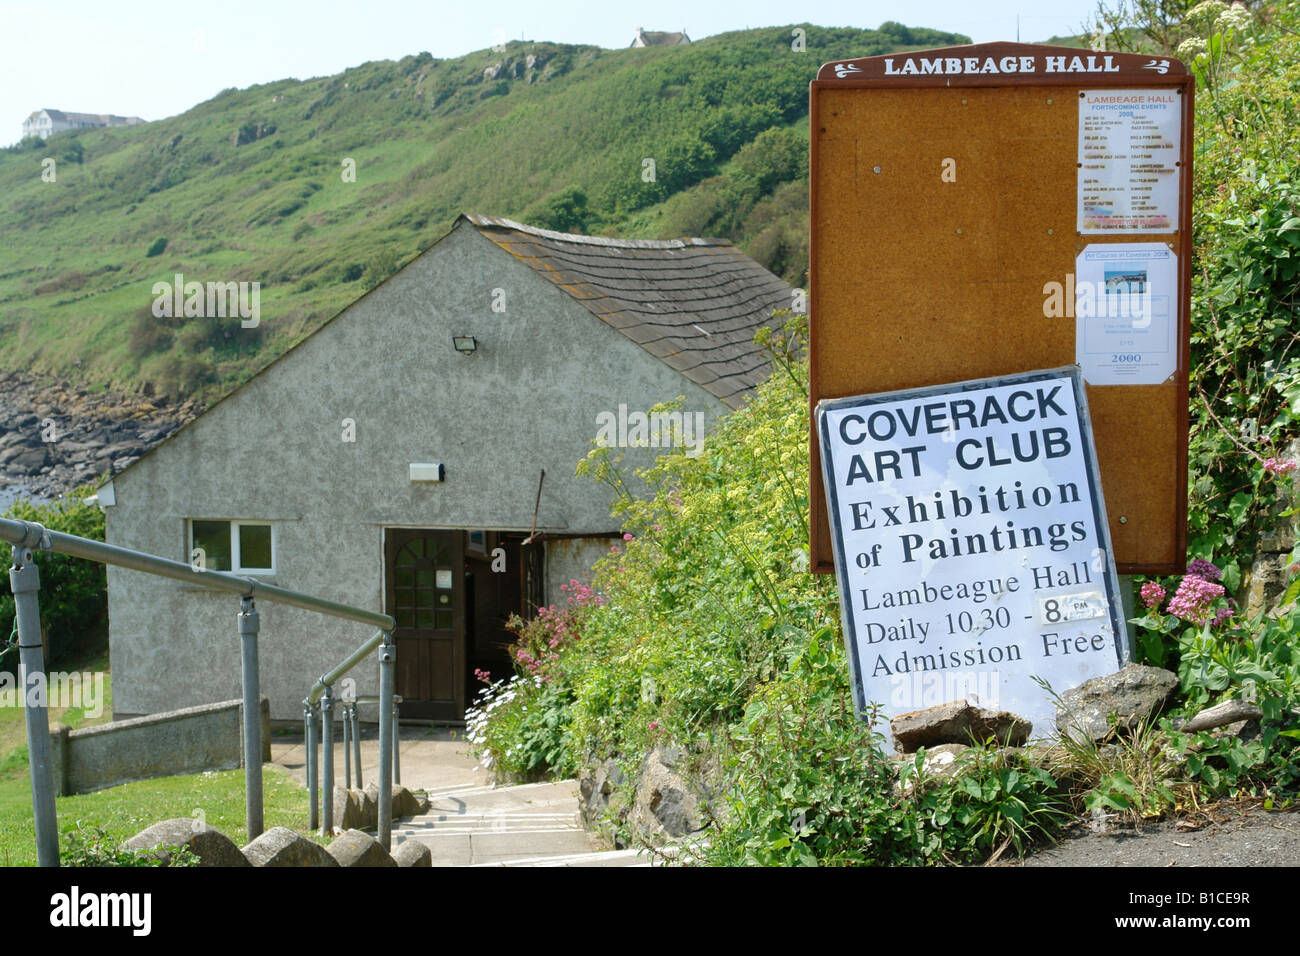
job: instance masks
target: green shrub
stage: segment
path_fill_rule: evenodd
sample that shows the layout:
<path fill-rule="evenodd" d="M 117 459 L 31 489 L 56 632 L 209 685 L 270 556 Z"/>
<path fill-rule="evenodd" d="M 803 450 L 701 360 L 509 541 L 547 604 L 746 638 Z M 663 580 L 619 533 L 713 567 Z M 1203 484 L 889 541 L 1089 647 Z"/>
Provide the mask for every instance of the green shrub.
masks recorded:
<path fill-rule="evenodd" d="M 1207 796 L 1248 795 L 1266 798 L 1268 806 L 1293 804 L 1300 789 L 1300 610 L 1293 607 L 1286 615 L 1257 618 L 1218 635 L 1207 628 L 1186 631 L 1181 638 L 1179 674 L 1186 699 L 1185 710 L 1189 715 L 1207 706 L 1236 698 L 1255 702 L 1262 712 L 1258 734 L 1252 738 L 1202 731 L 1188 736 L 1169 730 L 1173 748 L 1187 755 L 1187 772 Z"/>
<path fill-rule="evenodd" d="M 565 671 L 558 665 L 562 652 L 581 639 L 585 619 L 602 601 L 588 585 L 573 579 L 560 590 L 567 592 L 566 605 L 541 607 L 536 617 L 526 622 L 514 614 L 506 624 L 518 636 L 510 654 L 519 673 L 508 681 L 499 680 L 482 689 L 466 714 L 466 732 L 476 757 L 502 781 L 534 780 L 547 774 L 562 777 L 575 773 L 579 767 L 570 740 L 573 696 Z M 489 678 L 483 671 L 475 674 L 486 683 Z"/>
<path fill-rule="evenodd" d="M 499 680 L 481 690 L 466 713 L 466 737 L 474 754 L 497 781 L 516 783 L 538 780 L 548 776 L 563 778 L 574 775 L 579 768 L 573 758 L 569 738 L 569 710 L 573 702 L 572 694 L 564 683 L 545 683 L 540 678 L 517 675 L 508 680 Z"/>
<path fill-rule="evenodd" d="M 535 203 L 524 211 L 523 221 L 541 228 L 570 233 L 586 233 L 592 213 L 587 207 L 588 199 L 584 191 L 577 188 L 569 188 L 556 193 L 539 202 Z"/>
<path fill-rule="evenodd" d="M 158 237 L 149 247 L 146 253 L 146 257 L 155 257 L 163 253 L 167 247 L 168 241 L 166 237 Z"/>
<path fill-rule="evenodd" d="M 1193 213 L 1195 243 L 1192 292 L 1192 406 L 1189 463 L 1192 490 L 1189 522 L 1190 554 L 1222 565 L 1231 586 L 1236 561 L 1248 558 L 1270 509 L 1269 477 L 1262 464 L 1296 435 L 1300 416 L 1300 356 L 1294 348 L 1300 287 L 1300 182 L 1297 178 L 1293 130 L 1300 119 L 1300 40 L 1293 28 L 1298 18 L 1294 6 L 1274 9 L 1281 33 L 1258 27 L 1237 30 L 1201 24 L 1207 56 L 1189 58 L 1199 77 Z"/>
<path fill-rule="evenodd" d="M 848 701 L 847 666 L 833 631 L 829 628 L 810 641 L 785 674 L 756 694 L 727 750 L 734 790 L 731 815 L 716 827 L 702 855 L 711 865 L 931 865 L 975 862 L 1011 848 L 1019 855 L 1035 842 L 1053 836 L 1070 818 L 1067 800 L 1058 794 L 1054 777 L 1024 757 L 980 744 L 963 753 L 953 778 L 926 777 L 924 751 L 897 761 L 882 753 L 880 736 L 855 716 Z M 878 713 L 874 705 L 867 717 L 874 724 Z"/>
<path fill-rule="evenodd" d="M 39 594 L 40 616 L 47 643 L 50 664 L 66 661 L 103 640 L 107 619 L 106 575 L 103 564 L 54 552 L 43 553 L 38 549 L 34 552 L 41 583 Z M 97 505 L 85 503 L 83 499 L 94 494 L 94 487 L 85 486 L 50 504 L 34 505 L 24 499 L 16 500 L 7 513 L 7 517 L 39 523 L 46 528 L 99 541 L 104 541 L 104 515 Z M 7 573 L 0 576 L 0 632 L 7 638 L 14 625 L 14 602 Z M 7 543 L 0 545 L 0 559 L 6 569 L 12 564 L 12 549 Z"/>
<path fill-rule="evenodd" d="M 187 847 L 171 846 L 160 848 L 167 851 L 169 858 L 165 861 L 152 850 L 128 850 L 120 849 L 117 841 L 108 836 L 101 827 L 79 824 L 64 830 L 60 842 L 60 865 L 68 867 L 197 867 L 200 863 L 199 857 Z"/>
<path fill-rule="evenodd" d="M 171 347 L 175 333 L 166 321 L 155 317 L 150 314 L 137 315 L 131 327 L 128 347 L 130 355 L 135 358 L 141 358 L 167 351 Z"/>

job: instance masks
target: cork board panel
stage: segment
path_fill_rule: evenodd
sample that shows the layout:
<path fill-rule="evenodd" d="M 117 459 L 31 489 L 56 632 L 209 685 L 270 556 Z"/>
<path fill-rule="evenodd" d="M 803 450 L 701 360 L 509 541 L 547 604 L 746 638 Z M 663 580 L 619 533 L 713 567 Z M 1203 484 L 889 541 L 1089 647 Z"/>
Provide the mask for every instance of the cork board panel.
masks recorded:
<path fill-rule="evenodd" d="M 985 313 L 1006 312 L 1008 289 L 1004 284 L 969 283 L 961 287 L 959 295 L 939 284 L 880 279 L 859 275 L 836 290 L 827 290 L 827 309 L 838 307 L 855 317 L 857 328 L 870 330 L 870 336 L 826 331 L 819 327 L 817 340 L 823 397 L 830 397 L 831 390 L 847 389 L 843 395 L 853 395 L 860 382 L 867 381 L 873 392 L 944 383 L 983 376 L 988 368 L 1021 366 L 1016 343 L 1034 344 L 1036 354 L 1051 354 L 1040 346 L 1044 338 L 1029 324 L 1009 328 L 1004 344 L 990 354 L 988 332 L 952 307 L 956 297 L 970 309 Z M 934 363 L 933 354 L 941 351 L 946 357 L 942 364 Z M 1074 334 L 1071 326 L 1068 346 L 1073 350 Z"/>
<path fill-rule="evenodd" d="M 1162 504 L 1185 494 L 1185 486 L 1167 463 L 1179 460 L 1179 446 L 1185 451 L 1185 438 L 1166 425 L 1178 417 L 1179 390 L 1166 386 L 1087 387 L 1099 466 L 1115 555 L 1142 553 L 1151 563 L 1182 566 L 1184 548 L 1169 532 L 1169 513 Z"/>
<path fill-rule="evenodd" d="M 1180 212 L 1180 234 L 1080 236 L 1076 231 L 1079 91 L 1107 85 L 1150 88 L 1159 85 L 1142 64 L 1119 56 L 1104 59 L 1108 71 L 1118 59 L 1129 75 L 1052 78 L 1040 85 L 966 78 L 899 88 L 858 83 L 836 87 L 825 66 L 812 90 L 813 196 L 811 295 L 812 406 L 822 399 L 931 385 L 1074 364 L 1076 320 L 1073 315 L 1045 316 L 1045 282 L 1066 283 L 1085 244 L 1167 241 L 1180 255 L 1179 371 L 1162 385 L 1087 387 L 1114 554 L 1121 571 L 1180 570 L 1185 546 L 1187 282 L 1189 209 Z M 814 569 L 831 570 L 833 565 L 814 430 L 811 475 Z M 1190 94 L 1184 110 L 1184 166 L 1190 168 Z M 1053 48 L 992 44 L 1015 52 L 1031 49 L 1040 57 Z M 1189 76 L 1167 81 L 1191 94 Z M 1184 174 L 1183 206 L 1190 194 L 1190 174 Z M 879 57 L 850 62 L 867 66 Z"/>
<path fill-rule="evenodd" d="M 996 261 L 996 219 L 988 214 L 986 197 L 999 187 L 999 167 L 1003 159 L 996 143 L 972 142 L 959 144 L 904 140 L 857 142 L 857 183 L 850 210 L 851 222 L 873 224 L 871 229 L 849 229 L 840 237 L 841 253 L 857 263 L 869 262 L 873 278 L 892 277 L 914 285 L 919 265 L 957 281 L 975 281 L 991 275 Z M 935 189 L 945 157 L 970 173 L 970 183 L 963 183 L 961 189 Z M 888 235 L 879 234 L 874 225 L 883 215 L 908 227 Z M 841 186 L 832 182 L 832 190 Z"/>

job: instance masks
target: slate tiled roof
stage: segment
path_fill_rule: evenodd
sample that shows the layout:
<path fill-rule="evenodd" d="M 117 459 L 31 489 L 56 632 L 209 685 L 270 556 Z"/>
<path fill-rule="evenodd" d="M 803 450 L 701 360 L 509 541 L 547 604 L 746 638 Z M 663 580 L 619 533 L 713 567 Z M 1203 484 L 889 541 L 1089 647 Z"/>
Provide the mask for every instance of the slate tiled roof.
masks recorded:
<path fill-rule="evenodd" d="M 496 217 L 466 214 L 462 218 L 477 227 L 484 236 L 538 272 L 607 324 L 733 408 L 741 405 L 745 394 L 766 377 L 771 368 L 763 350 L 752 341 L 760 325 L 776 325 L 770 317 L 774 309 L 791 308 L 793 288 L 723 239 L 629 240 L 583 236 L 543 230 Z"/>

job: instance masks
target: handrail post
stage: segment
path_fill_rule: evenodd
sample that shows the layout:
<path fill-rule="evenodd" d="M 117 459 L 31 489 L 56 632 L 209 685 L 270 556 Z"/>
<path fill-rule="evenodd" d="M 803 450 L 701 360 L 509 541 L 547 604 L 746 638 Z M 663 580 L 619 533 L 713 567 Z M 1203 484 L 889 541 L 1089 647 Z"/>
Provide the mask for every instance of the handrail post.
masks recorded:
<path fill-rule="evenodd" d="M 342 703 L 342 723 L 345 789 L 350 788 L 352 779 L 351 768 L 350 715 L 351 705 L 345 697 Z"/>
<path fill-rule="evenodd" d="M 354 753 L 355 781 L 357 790 L 362 788 L 361 749 L 359 731 L 359 717 L 357 704 L 354 700 L 351 705 L 351 712 L 350 716 L 352 727 L 352 733 Z"/>
<path fill-rule="evenodd" d="M 318 809 L 318 779 L 316 763 L 316 748 L 314 710 L 313 706 L 304 700 L 305 744 L 306 753 L 305 764 L 309 795 L 309 818 L 308 829 L 317 829 L 319 820 Z"/>
<path fill-rule="evenodd" d="M 400 762 L 400 720 L 399 705 L 395 696 L 392 714 L 393 752 L 394 781 L 396 785 L 401 785 Z"/>
<path fill-rule="evenodd" d="M 322 835 L 329 836 L 333 834 L 334 753 L 333 730 L 333 712 L 334 700 L 331 687 L 326 685 L 320 704 L 322 719 L 323 781 L 322 792 Z"/>
<path fill-rule="evenodd" d="M 241 643 L 242 665 L 243 729 L 247 840 L 251 841 L 263 833 L 263 782 L 259 664 L 258 651 L 259 617 L 252 596 L 241 597 L 241 608 L 237 617 Z"/>
<path fill-rule="evenodd" d="M 389 697 L 386 706 L 392 706 L 392 663 L 395 652 L 390 631 L 397 625 L 393 616 L 328 600 L 226 572 L 211 571 L 152 554 L 47 529 L 33 522 L 0 516 L 0 540 L 12 545 L 11 589 L 15 598 L 15 626 L 19 641 L 19 668 L 24 704 L 38 862 L 44 866 L 58 866 L 58 836 L 47 700 L 47 682 L 39 616 L 39 571 L 32 562 L 32 548 L 178 580 L 212 590 L 238 594 L 242 600 L 238 619 L 241 642 L 244 717 L 242 733 L 246 782 L 246 825 L 249 839 L 257 838 L 264 825 L 260 681 L 257 654 L 258 623 L 254 597 L 382 628 L 313 687 L 304 703 L 306 764 L 311 802 L 309 828 L 315 829 L 319 818 L 319 760 L 313 710 L 326 681 L 332 682 L 362 661 L 380 642 L 384 642 Z M 388 832 L 391 828 L 392 753 L 396 739 L 392 715 L 381 713 L 381 735 L 381 751 L 389 751 L 381 781 L 388 789 Z M 359 729 L 353 705 L 351 733 L 359 787 L 361 776 Z M 329 784 L 333 783 L 332 710 L 329 725 Z M 331 817 L 333 792 L 328 795 Z"/>
<path fill-rule="evenodd" d="M 392 722 L 393 713 L 394 674 L 396 650 L 391 633 L 385 633 L 379 651 L 380 675 L 379 740 L 380 746 L 378 795 L 379 799 L 378 819 L 379 843 L 388 851 L 391 845 L 393 764 L 392 760 L 393 742 Z"/>
<path fill-rule="evenodd" d="M 47 684 L 39 612 L 39 571 L 33 560 L 32 550 L 25 545 L 13 544 L 13 561 L 10 571 L 10 586 L 14 598 L 19 650 L 19 690 L 23 695 L 38 863 L 42 867 L 59 867 L 58 833 L 47 706 Z"/>

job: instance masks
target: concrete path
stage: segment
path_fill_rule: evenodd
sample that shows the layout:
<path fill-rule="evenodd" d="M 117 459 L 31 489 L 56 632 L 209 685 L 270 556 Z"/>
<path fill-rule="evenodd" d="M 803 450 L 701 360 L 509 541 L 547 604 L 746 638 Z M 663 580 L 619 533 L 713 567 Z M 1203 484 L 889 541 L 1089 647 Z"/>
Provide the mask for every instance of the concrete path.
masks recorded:
<path fill-rule="evenodd" d="M 649 866 L 649 859 L 632 851 L 604 851 L 579 823 L 576 780 L 494 788 L 487 772 L 478 767 L 459 731 L 423 723 L 403 723 L 400 730 L 399 760 L 401 785 L 428 792 L 431 807 L 427 814 L 393 821 L 393 847 L 410 838 L 429 845 L 435 866 Z M 272 735 L 272 761 L 305 787 L 305 746 L 301 733 Z M 361 767 L 363 785 L 375 780 L 378 763 L 377 729 L 362 727 Z M 340 732 L 335 744 L 335 765 L 338 784 L 343 785 L 344 760 Z"/>
<path fill-rule="evenodd" d="M 580 825 L 577 809 L 577 782 L 571 780 L 494 788 L 488 786 L 447 788 L 430 792 L 430 812 L 395 823 L 392 837 L 395 844 L 410 838 L 430 846 L 434 866 L 528 866 L 635 865 L 639 862 L 635 854 L 605 852 Z"/>

